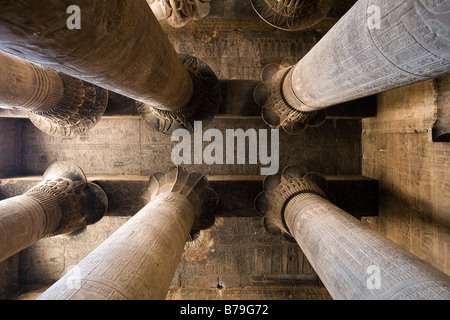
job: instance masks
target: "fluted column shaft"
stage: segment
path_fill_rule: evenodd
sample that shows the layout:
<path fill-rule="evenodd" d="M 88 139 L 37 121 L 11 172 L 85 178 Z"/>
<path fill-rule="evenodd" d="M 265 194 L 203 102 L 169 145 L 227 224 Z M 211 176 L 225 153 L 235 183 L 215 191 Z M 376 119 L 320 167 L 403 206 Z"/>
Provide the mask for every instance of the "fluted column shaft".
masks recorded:
<path fill-rule="evenodd" d="M 359 0 L 350 10 L 319 42 L 307 55 L 290 70 L 282 84 L 283 94 L 289 105 L 295 109 L 305 112 L 321 110 L 330 106 L 443 75 L 450 72 L 450 6 L 447 1 L 397 0 Z"/>
<path fill-rule="evenodd" d="M 184 196 L 178 193 L 169 192 L 161 194 L 150 202 L 111 236 L 83 260 L 72 270 L 46 291 L 39 299 L 44 300 L 54 300 L 59 299 L 72 300 L 123 300 L 164 299 L 167 294 L 186 242 L 195 220 L 200 214 L 199 208 L 194 208 L 190 201 Z M 79 284 L 75 287 L 74 280 Z"/>
<path fill-rule="evenodd" d="M 331 295 L 335 299 L 450 299 L 450 277 L 405 250 L 398 245 L 373 230 L 358 220 L 320 196 L 308 193 L 304 193 L 296 196 L 288 202 L 284 213 L 285 223 Z M 379 279 L 379 289 L 370 279 L 376 270 L 380 270 Z"/>
<path fill-rule="evenodd" d="M 193 94 L 193 83 L 190 73 L 183 65 L 145 0 L 117 0 L 75 1 L 81 11 L 81 30 L 69 30 L 66 25 L 69 16 L 65 10 L 75 2 L 66 0 L 50 1 L 22 0 L 20 1 L 1 1 L 0 24 L 2 30 L 0 37 L 0 47 L 4 50 L 21 56 L 29 60 L 46 65 L 56 70 L 116 92 L 163 110 L 175 110 L 186 106 Z"/>

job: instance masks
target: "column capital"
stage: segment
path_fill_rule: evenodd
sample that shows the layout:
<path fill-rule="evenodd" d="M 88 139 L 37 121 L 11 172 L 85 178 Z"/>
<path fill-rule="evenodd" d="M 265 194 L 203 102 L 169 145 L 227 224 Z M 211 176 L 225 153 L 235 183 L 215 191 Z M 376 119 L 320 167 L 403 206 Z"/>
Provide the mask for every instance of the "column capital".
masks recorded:
<path fill-rule="evenodd" d="M 218 112 L 221 102 L 221 89 L 219 81 L 213 70 L 203 61 L 193 56 L 185 54 L 180 54 L 179 56 L 183 64 L 187 69 L 191 77 L 194 87 L 193 94 L 188 103 L 183 107 L 173 110 L 163 110 L 144 103 L 138 103 L 137 108 L 140 115 L 148 124 L 153 129 L 164 134 L 170 135 L 175 129 L 184 128 L 191 132 L 194 132 L 194 121 L 202 121 L 203 127 L 206 127 L 212 120 Z"/>
<path fill-rule="evenodd" d="M 103 217 L 106 212 L 108 204 L 108 200 L 104 191 L 97 185 L 87 181 L 85 174 L 79 167 L 68 162 L 57 162 L 49 167 L 44 174 L 42 182 L 36 186 L 27 191 L 24 195 L 38 200 L 46 209 L 59 211 L 58 215 L 47 214 L 48 219 L 53 220 L 48 224 L 54 226 L 46 236 L 54 236 L 72 232 L 97 222 Z M 45 205 L 52 202 L 51 209 Z M 56 202 L 56 209 L 54 204 Z"/>
<path fill-rule="evenodd" d="M 210 11 L 210 0 L 147 0 L 153 12 L 158 20 L 166 20 L 168 24 L 175 28 L 179 28 L 184 26 L 192 20 L 199 20 L 207 16 Z"/>
<path fill-rule="evenodd" d="M 321 125 L 325 122 L 327 114 L 326 110 L 307 112 L 300 110 L 293 106 L 300 104 L 305 105 L 299 101 L 291 101 L 291 94 L 287 95 L 285 93 L 286 88 L 291 88 L 291 80 L 294 61 L 289 57 L 283 60 L 281 64 L 270 64 L 264 67 L 261 75 L 262 83 L 258 84 L 254 91 L 254 100 L 262 109 L 262 117 L 264 122 L 272 128 L 276 129 L 281 128 L 289 134 L 300 134 L 304 132 L 307 127 L 317 127 Z"/>
<path fill-rule="evenodd" d="M 197 172 L 189 173 L 184 167 L 176 166 L 169 169 L 167 173 L 157 172 L 150 176 L 149 182 L 149 186 L 145 189 L 141 191 L 139 198 L 141 205 L 145 205 L 163 195 L 179 194 L 189 201 L 195 211 L 195 220 L 190 235 L 193 240 L 201 230 L 207 229 L 214 225 L 215 220 L 214 211 L 218 204 L 218 195 L 213 189 L 209 188 L 209 182 L 204 174 Z"/>
<path fill-rule="evenodd" d="M 291 200 L 295 197 L 301 196 L 316 195 L 329 200 L 335 198 L 332 194 L 328 192 L 328 184 L 326 179 L 320 174 L 307 171 L 303 166 L 295 165 L 287 166 L 280 174 L 265 177 L 263 184 L 263 191 L 255 198 L 255 208 L 264 218 L 264 226 L 267 232 L 277 236 L 282 235 L 288 241 L 295 242 L 285 220 L 285 211 Z"/>
<path fill-rule="evenodd" d="M 267 23 L 274 27 L 287 31 L 295 31 L 307 29 L 312 27 L 318 23 L 327 16 L 333 4 L 333 0 L 302 0 L 298 1 L 286 0 L 251 0 L 252 5 L 257 14 Z"/>
<path fill-rule="evenodd" d="M 44 111 L 32 111 L 28 110 L 28 115 L 33 124 L 45 133 L 53 136 L 66 137 L 75 137 L 87 132 L 96 125 L 103 115 L 106 109 L 108 100 L 108 91 L 104 89 L 81 80 L 66 75 L 62 73 L 58 73 L 63 85 L 64 94 L 62 98 L 52 109 Z"/>

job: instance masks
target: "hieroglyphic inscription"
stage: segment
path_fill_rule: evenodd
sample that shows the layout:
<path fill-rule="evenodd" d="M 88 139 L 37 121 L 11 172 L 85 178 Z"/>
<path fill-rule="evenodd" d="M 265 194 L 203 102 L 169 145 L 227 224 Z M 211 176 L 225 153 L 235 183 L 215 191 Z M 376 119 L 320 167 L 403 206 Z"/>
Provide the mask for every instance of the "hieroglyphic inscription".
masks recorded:
<path fill-rule="evenodd" d="M 361 223 L 323 198 L 311 194 L 307 199 L 293 199 L 286 209 L 288 226 L 332 296 L 336 299 L 381 299 L 412 298 L 450 299 L 450 281 L 449 277 Z M 367 285 L 367 271 L 370 266 L 378 266 L 381 271 L 381 286 L 379 290 L 370 289 Z"/>
<path fill-rule="evenodd" d="M 257 33 L 231 32 L 222 32 L 215 34 L 214 31 L 195 31 L 187 32 L 167 33 L 170 40 L 177 52 L 192 54 L 206 62 L 216 73 L 219 79 L 236 80 L 260 80 L 260 75 L 263 67 L 270 63 L 279 63 L 285 57 L 290 56 L 300 59 L 317 43 L 316 35 L 312 33 L 300 34 L 295 36 L 283 35 L 262 35 Z M 193 37 L 199 40 L 194 42 L 189 40 Z"/>
<path fill-rule="evenodd" d="M 301 102 L 312 108 L 321 108 L 420 81 L 450 72 L 450 62 L 448 52 L 450 52 L 449 31 L 445 21 L 448 21 L 449 9 L 443 4 L 435 8 L 441 14 L 435 15 L 429 5 L 423 5 L 423 1 L 394 1 L 364 0 L 358 2 L 312 50 L 298 63 L 291 75 L 295 94 Z M 371 5 L 379 6 L 382 13 L 380 29 L 370 29 L 367 25 L 367 8 Z M 312 110 L 306 107 L 303 111 Z"/>
<path fill-rule="evenodd" d="M 78 275 L 71 271 L 45 292 L 39 299 L 110 299 L 114 300 L 123 299 L 164 299 L 167 293 L 188 235 L 194 222 L 194 210 L 190 202 L 183 195 L 170 193 L 160 195 L 146 206 L 76 266 Z M 68 280 L 76 276 L 80 281 L 79 289 L 68 286 Z"/>

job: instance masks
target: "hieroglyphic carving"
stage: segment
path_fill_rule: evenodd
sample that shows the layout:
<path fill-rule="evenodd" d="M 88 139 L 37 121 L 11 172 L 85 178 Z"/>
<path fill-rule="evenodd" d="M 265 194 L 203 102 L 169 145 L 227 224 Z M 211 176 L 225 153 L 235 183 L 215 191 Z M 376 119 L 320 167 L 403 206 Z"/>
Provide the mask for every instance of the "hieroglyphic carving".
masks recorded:
<path fill-rule="evenodd" d="M 289 95 L 283 94 L 286 87 L 290 88 L 290 81 L 286 77 L 292 68 L 283 63 L 279 66 L 274 64 L 266 66 L 263 70 L 262 75 L 263 83 L 257 85 L 254 92 L 254 99 L 257 104 L 261 106 L 262 110 L 262 117 L 265 123 L 274 129 L 283 128 L 288 134 L 298 134 L 303 133 L 307 127 L 316 127 L 321 125 L 325 122 L 327 115 L 325 110 L 306 112 L 297 109 L 293 107 L 294 103 L 289 100 Z"/>
<path fill-rule="evenodd" d="M 187 65 L 183 65 L 147 4 L 139 1 L 106 1 L 101 5 L 94 3 L 83 6 L 83 13 L 96 18 L 85 20 L 83 28 L 76 33 L 66 34 L 66 27 L 54 34 L 46 31 L 58 29 L 57 25 L 65 22 L 56 5 L 44 5 L 46 13 L 40 10 L 44 4 L 25 0 L 21 3 L 8 2 L 3 5 L 0 20 L 1 27 L 10 31 L 0 34 L 0 47 L 6 51 L 15 53 L 30 60 L 46 64 L 59 71 L 93 83 L 140 101 L 146 119 L 154 129 L 166 133 L 185 125 L 189 128 L 192 120 L 202 120 L 205 126 L 215 115 L 220 105 L 220 86 L 212 70 L 201 61 L 190 62 L 196 58 L 181 57 Z M 203 12 L 204 5 L 210 6 L 201 0 L 183 0 L 178 9 L 187 14 L 194 8 L 194 12 Z M 33 116 L 33 121 L 52 133 L 58 132 L 49 123 L 49 119 L 45 117 L 37 121 Z M 92 105 L 92 92 L 81 96 L 86 99 L 86 106 L 82 106 L 81 110 Z M 30 23 L 24 26 L 22 20 L 13 21 L 24 14 Z M 79 125 L 70 129 L 83 133 L 79 126 L 80 118 L 71 120 Z M 72 118 L 58 112 L 61 123 Z M 87 124 L 96 118 L 92 116 L 86 119 Z M 20 10 L 24 5 L 30 10 L 24 12 Z M 71 109 L 77 104 L 69 99 Z M 25 30 L 20 33 L 12 31 L 21 28 Z M 42 12 L 36 15 L 33 6 Z M 196 78 L 193 82 L 193 72 Z"/>
<path fill-rule="evenodd" d="M 283 93 L 296 109 L 308 112 L 325 108 L 329 106 L 442 75 L 450 72 L 450 61 L 448 53 L 450 49 L 449 34 L 450 11 L 445 1 L 432 5 L 425 0 L 403 1 L 371 0 L 360 0 L 290 72 L 287 76 L 287 81 L 291 81 L 290 90 L 283 89 Z M 378 6 L 382 14 L 380 28 L 369 28 L 368 23 L 368 10 L 369 6 Z"/>
<path fill-rule="evenodd" d="M 210 0 L 147 0 L 154 13 L 158 20 L 166 20 L 172 26 L 176 28 L 182 27 L 192 20 L 198 20 L 208 16 L 210 9 Z"/>
<path fill-rule="evenodd" d="M 70 279 L 75 276 L 74 271 L 69 272 L 39 298 L 43 300 L 52 299 L 103 299 L 107 300 L 140 299 L 164 299 L 171 281 L 185 242 L 195 215 L 194 209 L 187 199 L 178 194 L 171 197 L 182 206 L 182 210 L 161 198 L 156 198 L 119 229 L 76 266 L 78 273 L 79 287 L 75 288 L 68 285 Z"/>
<path fill-rule="evenodd" d="M 260 17 L 269 24 L 277 28 L 288 31 L 304 30 L 312 27 L 326 17 L 333 4 L 333 0 L 299 0 L 295 1 L 289 0 L 251 0 L 253 7 Z"/>
<path fill-rule="evenodd" d="M 450 299 L 450 278 L 446 275 L 381 235 L 330 202 L 334 198 L 327 190 L 327 181 L 319 174 L 308 173 L 304 167 L 292 166 L 285 169 L 282 174 L 266 178 L 264 182 L 264 191 L 255 200 L 256 209 L 265 217 L 264 224 L 267 232 L 276 235 L 284 234 L 285 238 L 295 240 L 299 245 L 334 299 Z M 373 266 L 380 270 L 380 286 L 376 288 L 369 286 L 370 271 Z"/>
<path fill-rule="evenodd" d="M 305 55 L 317 42 L 318 35 L 310 33 L 293 34 L 287 33 L 281 35 L 264 32 L 260 33 L 248 32 L 233 32 L 234 29 L 226 32 L 215 32 L 221 25 L 221 19 L 215 19 L 208 30 L 186 30 L 184 28 L 175 32 L 168 32 L 167 34 L 171 42 L 177 51 L 190 54 L 195 54 L 196 57 L 204 61 L 213 69 L 219 79 L 248 80 L 260 80 L 260 76 L 262 67 L 270 63 L 280 63 L 280 57 L 294 56 L 297 61 Z M 199 39 L 199 41 L 189 41 L 193 38 Z"/>
<path fill-rule="evenodd" d="M 76 266 L 76 271 L 72 270 L 39 297 L 40 300 L 55 299 L 102 299 L 106 300 L 141 299 L 164 299 L 167 293 L 181 256 L 189 233 L 202 227 L 203 220 L 202 216 L 211 211 L 217 204 L 215 192 L 208 188 L 208 182 L 204 175 L 197 173 L 189 173 L 181 167 L 176 167 L 165 174 L 161 173 L 156 173 L 150 177 L 149 187 L 142 192 L 140 199 L 147 203 L 145 207 L 130 219 L 111 236 Z M 71 286 L 69 280 L 77 278 L 78 287 Z"/>
<path fill-rule="evenodd" d="M 295 197 L 300 197 L 304 194 L 314 194 L 327 199 L 334 199 L 333 195 L 328 192 L 328 185 L 326 180 L 322 175 L 315 173 L 310 173 L 302 166 L 293 165 L 285 168 L 281 174 L 266 177 L 263 183 L 263 192 L 260 193 L 255 200 L 255 207 L 260 214 L 264 217 L 264 224 L 266 231 L 274 235 L 278 235 L 282 234 L 288 240 L 293 241 L 292 236 L 286 223 L 284 216 L 285 209 L 289 202 Z"/>
<path fill-rule="evenodd" d="M 218 112 L 221 102 L 222 97 L 220 84 L 218 78 L 207 64 L 193 56 L 181 54 L 180 57 L 184 65 L 187 69 L 191 77 L 194 88 L 192 96 L 189 102 L 184 106 L 180 108 L 171 110 L 163 110 L 144 103 L 138 103 L 137 109 L 142 118 L 149 124 L 152 129 L 165 134 L 170 134 L 175 130 L 179 128 L 185 128 L 192 132 L 194 129 L 194 121 L 201 121 L 204 127 L 209 124 Z"/>
<path fill-rule="evenodd" d="M 50 236 L 69 232 L 86 226 L 83 214 L 86 207 L 86 200 L 80 190 L 84 189 L 86 183 L 82 183 L 77 185 L 72 180 L 64 178 L 56 178 L 49 180 L 45 180 L 35 187 L 27 191 L 24 195 L 37 200 L 43 206 L 46 217 L 47 225 L 52 226 L 46 228 L 45 236 Z"/>

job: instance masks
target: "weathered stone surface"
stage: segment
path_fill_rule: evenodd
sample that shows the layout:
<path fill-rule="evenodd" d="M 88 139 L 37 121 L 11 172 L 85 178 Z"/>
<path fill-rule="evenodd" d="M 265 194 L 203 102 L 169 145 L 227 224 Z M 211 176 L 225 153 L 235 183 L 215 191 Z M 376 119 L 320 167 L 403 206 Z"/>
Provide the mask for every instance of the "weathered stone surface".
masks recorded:
<path fill-rule="evenodd" d="M 20 2 L 14 1 L 3 1 L 0 19 L 3 31 L 0 37 L 0 47 L 4 50 L 18 55 L 28 60 L 46 65 L 58 71 L 101 86 L 109 90 L 124 94 L 140 101 L 162 109 L 175 109 L 185 106 L 191 97 L 193 88 L 191 78 L 168 41 L 148 4 L 144 1 L 111 1 L 83 2 L 83 27 L 78 30 L 69 30 L 66 25 L 66 10 L 71 5 L 71 1 L 59 1 L 55 3 L 25 0 Z M 47 32 L 57 28 L 58 32 Z M 28 24 L 22 24 L 25 18 Z M 140 15 L 140 19 L 135 18 Z M 13 30 L 23 30 L 18 32 Z"/>
<path fill-rule="evenodd" d="M 197 213 L 188 200 L 179 194 L 169 193 L 163 194 L 152 201 L 84 259 L 67 274 L 41 295 L 38 299 L 43 300 L 53 300 L 57 299 L 72 300 L 125 300 L 164 299 L 167 294 L 169 286 L 187 238 L 194 222 L 194 218 Z M 71 281 L 75 281 L 79 285 L 74 285 Z"/>
<path fill-rule="evenodd" d="M 281 127 L 292 134 L 300 133 L 308 126 L 315 126 L 321 124 L 317 119 L 324 119 L 324 109 L 337 104 L 353 100 L 410 84 L 445 75 L 450 72 L 450 44 L 449 25 L 450 9 L 446 3 L 427 3 L 418 0 L 410 1 L 404 0 L 400 3 L 397 1 L 359 0 L 348 12 L 297 64 L 283 65 L 269 77 L 262 78 L 264 86 L 262 96 L 267 96 L 260 105 L 264 107 L 263 117 L 266 123 L 273 127 Z"/>
<path fill-rule="evenodd" d="M 284 169 L 281 175 L 267 177 L 264 181 L 264 191 L 254 200 L 258 211 L 265 215 L 264 226 L 269 233 L 279 235 L 298 243 L 333 298 L 340 300 L 375 300 L 433 299 L 446 300 L 450 298 L 450 277 L 406 250 L 350 215 L 332 203 L 334 196 L 329 193 L 327 180 L 319 174 L 308 172 L 303 166 L 293 165 Z"/>
<path fill-rule="evenodd" d="M 4 108 L 21 110 L 27 112 L 28 116 L 37 127 L 47 134 L 66 137 L 77 136 L 86 132 L 98 123 L 105 110 L 108 98 L 108 91 L 42 66 L 35 64 L 0 50 L 0 107 Z"/>
<path fill-rule="evenodd" d="M 0 300 L 4 300 L 12 298 L 12 293 L 18 288 L 19 282 L 19 255 L 15 255 L 4 261 L 0 262 Z"/>
<path fill-rule="evenodd" d="M 145 110 L 139 112 L 154 129 L 165 133 L 179 127 L 191 128 L 190 121 L 202 120 L 207 124 L 215 115 L 220 104 L 220 87 L 213 71 L 202 61 L 191 55 L 184 55 L 181 61 L 159 24 L 146 1 L 100 1 L 83 3 L 83 27 L 75 31 L 68 28 L 64 14 L 70 5 L 68 1 L 61 1 L 57 3 L 46 3 L 24 0 L 23 2 L 11 1 L 3 1 L 0 22 L 3 31 L 0 37 L 0 48 L 28 60 L 48 66 L 58 71 L 116 92 L 137 100 Z M 58 32 L 47 32 L 57 28 Z"/>
<path fill-rule="evenodd" d="M 172 287 L 199 286 L 205 288 L 217 288 L 220 284 L 224 289 L 246 287 L 260 287 L 314 285 L 319 284 L 317 276 L 298 246 L 285 241 L 280 237 L 270 236 L 264 229 L 261 218 L 237 218 L 225 217 L 216 219 L 215 225 L 210 229 L 202 231 L 195 241 L 187 243 L 171 285 Z M 105 217 L 101 221 L 75 236 L 64 235 L 42 240 L 20 253 L 20 284 L 28 286 L 39 284 L 43 286 L 52 284 L 57 281 L 111 235 L 130 218 L 126 217 Z"/>
<path fill-rule="evenodd" d="M 215 71 L 218 78 L 224 80 L 259 80 L 261 72 L 264 66 L 271 63 L 279 63 L 285 56 L 292 56 L 298 60 L 304 56 L 316 43 L 321 34 L 316 35 L 312 34 L 282 35 L 251 32 L 245 33 L 239 31 L 218 33 L 211 29 L 208 31 L 200 32 L 185 30 L 181 30 L 175 33 L 167 33 L 169 39 L 177 52 L 191 54 L 195 52 L 197 57 L 205 62 Z M 196 38 L 195 42 L 191 41 L 192 37 Z"/>
<path fill-rule="evenodd" d="M 104 241 L 129 219 L 129 217 L 105 217 L 90 228 L 85 229 L 76 235 L 62 235 L 44 239 L 41 240 L 34 245 L 24 250 L 20 254 L 20 278 L 19 280 L 21 285 L 48 285 L 52 284 L 58 280 Z"/>
<path fill-rule="evenodd" d="M 287 205 L 284 214 L 287 227 L 300 245 L 332 297 L 336 299 L 354 300 L 365 299 L 398 300 L 414 300 L 431 299 L 446 300 L 450 299 L 450 277 L 365 225 L 320 196 L 308 193 L 295 196 Z"/>
<path fill-rule="evenodd" d="M 432 80 L 379 94 L 378 117 L 364 120 L 362 141 L 363 153 L 362 163 L 364 175 L 379 180 L 380 194 L 380 206 L 379 231 L 383 232 L 386 236 L 421 258 L 450 275 L 449 245 L 450 241 L 450 218 L 449 214 L 450 200 L 450 171 L 449 167 L 450 147 L 449 143 L 432 143 L 432 129 L 438 106 L 443 101 L 436 97 L 446 97 L 450 92 L 446 86 L 437 86 Z M 443 84 L 449 81 L 447 77 L 438 81 Z"/>

